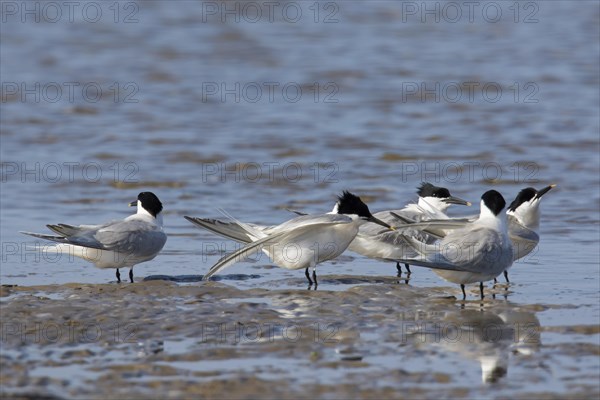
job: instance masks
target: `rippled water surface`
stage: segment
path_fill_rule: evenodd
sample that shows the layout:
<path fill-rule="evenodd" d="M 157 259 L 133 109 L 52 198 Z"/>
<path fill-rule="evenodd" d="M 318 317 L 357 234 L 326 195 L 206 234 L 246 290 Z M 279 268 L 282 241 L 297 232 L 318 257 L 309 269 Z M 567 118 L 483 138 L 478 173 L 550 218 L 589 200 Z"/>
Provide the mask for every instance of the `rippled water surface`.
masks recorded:
<path fill-rule="evenodd" d="M 29 15 L 21 2 L 3 2 L 0 47 L 2 93 L 1 132 L 2 350 L 2 393 L 7 395 L 73 397 L 326 397 L 330 398 L 459 397 L 598 397 L 600 366 L 599 150 L 600 16 L 598 2 L 480 2 L 473 11 L 437 2 L 282 2 L 270 10 L 264 3 L 143 1 L 114 3 L 82 2 L 70 14 L 67 7 L 57 2 L 60 17 L 43 3 L 31 2 Z M 456 301 L 461 289 L 416 266 L 409 280 L 396 277 L 396 266 L 349 253 L 319 266 L 319 290 L 307 291 L 303 272 L 274 269 L 265 255 L 231 267 L 211 283 L 197 280 L 224 254 L 238 246 L 190 225 L 182 215 L 222 218 L 221 209 L 244 221 L 273 225 L 291 217 L 286 207 L 316 213 L 331 210 L 336 195 L 346 188 L 360 195 L 373 211 L 400 207 L 416 198 L 415 188 L 422 180 L 437 183 L 475 204 L 472 209 L 451 207 L 451 215 L 474 214 L 482 192 L 495 187 L 510 201 L 523 187 L 558 184 L 542 201 L 541 241 L 535 252 L 513 265 L 510 285 L 488 283 L 486 300 L 480 302 L 477 287 L 469 287 L 467 301 Z M 128 216 L 127 204 L 145 189 L 155 192 L 164 203 L 165 228 L 170 238 L 159 256 L 134 268 L 136 283 L 116 285 L 113 270 L 98 270 L 85 262 L 38 252 L 35 241 L 17 231 L 45 232 L 45 223 L 95 223 Z"/>

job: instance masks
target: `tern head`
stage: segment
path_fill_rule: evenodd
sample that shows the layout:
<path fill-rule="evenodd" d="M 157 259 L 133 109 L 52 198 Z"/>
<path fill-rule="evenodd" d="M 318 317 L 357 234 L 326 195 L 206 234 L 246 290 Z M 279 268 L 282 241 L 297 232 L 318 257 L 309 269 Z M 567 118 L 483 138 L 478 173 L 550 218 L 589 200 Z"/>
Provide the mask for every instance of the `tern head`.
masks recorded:
<path fill-rule="evenodd" d="M 362 220 L 372 222 L 393 230 L 393 228 L 388 224 L 374 217 L 371 213 L 367 205 L 357 196 L 347 191 L 344 191 L 341 196 L 338 196 L 338 200 L 334 208 L 333 212 L 339 214 L 350 215 L 355 215 Z"/>
<path fill-rule="evenodd" d="M 433 184 L 424 181 L 418 188 L 417 194 L 419 195 L 419 205 L 424 206 L 423 202 L 426 203 L 425 208 L 427 205 L 434 207 L 440 211 L 445 212 L 450 205 L 457 204 L 471 206 L 471 203 L 465 200 L 452 196 L 447 188 L 434 186 Z"/>
<path fill-rule="evenodd" d="M 530 187 L 521 190 L 510 205 L 506 213 L 513 216 L 523 225 L 531 229 L 538 229 L 540 217 L 539 206 L 540 202 L 543 195 L 556 186 L 553 184 L 538 191 L 534 188 Z"/>
<path fill-rule="evenodd" d="M 129 203 L 129 206 L 137 206 L 137 214 L 148 214 L 155 218 L 159 215 L 163 208 L 162 204 L 158 198 L 154 193 L 150 192 L 141 192 L 138 196 L 136 201 Z"/>
<path fill-rule="evenodd" d="M 494 190 L 489 190 L 483 194 L 481 198 L 480 211 L 480 218 L 485 217 L 490 217 L 497 218 L 506 205 L 505 199 L 503 197 L 498 191 Z"/>

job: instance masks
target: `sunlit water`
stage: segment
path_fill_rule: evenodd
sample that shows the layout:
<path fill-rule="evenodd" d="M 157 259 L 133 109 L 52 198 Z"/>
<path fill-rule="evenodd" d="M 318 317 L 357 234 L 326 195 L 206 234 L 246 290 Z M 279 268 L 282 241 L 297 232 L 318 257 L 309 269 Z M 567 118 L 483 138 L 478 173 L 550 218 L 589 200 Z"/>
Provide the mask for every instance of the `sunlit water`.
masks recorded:
<path fill-rule="evenodd" d="M 21 21 L 22 10 L 4 9 L 0 51 L 2 65 L 1 180 L 2 285 L 32 286 L 83 283 L 114 285 L 114 270 L 99 270 L 80 260 L 56 259 L 27 247 L 37 243 L 17 231 L 45 232 L 45 223 L 95 223 L 124 217 L 133 211 L 125 206 L 144 190 L 154 191 L 163 202 L 168 243 L 157 259 L 134 267 L 137 283 L 150 276 L 191 277 L 192 282 L 177 285 L 203 287 L 194 280 L 236 245 L 191 226 L 182 215 L 222 218 L 221 209 L 244 221 L 273 224 L 292 217 L 285 207 L 316 213 L 330 210 L 343 188 L 363 196 L 373 211 L 400 207 L 416 198 L 415 187 L 424 180 L 450 187 L 452 193 L 475 203 L 473 208 L 452 207 L 451 215 L 474 214 L 482 192 L 495 187 L 510 202 L 522 187 L 559 185 L 542 199 L 541 243 L 534 253 L 512 266 L 510 287 L 487 288 L 497 296 L 485 302 L 492 319 L 511 309 L 525 309 L 539 325 L 540 345 L 529 359 L 509 360 L 508 377 L 483 387 L 479 357 L 486 351 L 508 355 L 512 342 L 470 351 L 441 346 L 425 347 L 410 341 L 398 348 L 392 321 L 380 321 L 367 312 L 360 342 L 365 368 L 318 368 L 274 352 L 275 371 L 256 357 L 226 359 L 199 367 L 173 362 L 173 367 L 186 371 L 222 371 L 219 379 L 261 369 L 260 379 L 286 379 L 286 368 L 295 368 L 299 387 L 319 376 L 321 385 L 357 381 L 355 375 L 382 376 L 391 370 L 439 372 L 453 377 L 450 382 L 428 375 L 410 387 L 444 395 L 476 395 L 452 391 L 458 387 L 476 387 L 479 396 L 578 391 L 597 394 L 600 310 L 599 207 L 599 10 L 597 2 L 532 2 L 521 6 L 517 19 L 513 3 L 482 3 L 469 23 L 467 8 L 455 24 L 448 8 L 421 22 L 421 2 L 346 2 L 314 4 L 284 2 L 303 11 L 298 23 L 276 8 L 272 22 L 265 13 L 255 24 L 250 14 L 222 16 L 221 3 L 163 2 L 121 3 L 116 24 L 109 3 L 101 5 L 102 17 L 92 24 L 77 10 L 71 23 L 65 9 L 59 21 Z M 395 266 L 348 253 L 319 267 L 320 291 L 343 292 L 382 286 L 383 295 L 395 281 Z M 223 273 L 220 283 L 240 289 L 290 290 L 293 297 L 306 288 L 303 272 L 272 268 L 264 255 L 254 263 L 239 263 Z M 420 296 L 458 296 L 459 288 L 416 266 L 408 284 Z M 402 309 L 425 308 L 427 322 L 460 312 L 460 304 L 445 306 L 442 314 L 430 314 L 436 303 L 411 304 L 411 296 L 403 300 Z M 99 365 L 131 362 L 130 349 L 116 348 L 116 357 L 101 355 Z M 63 370 L 37 365 L 34 376 L 70 376 L 72 365 Z M 480 10 L 498 6 L 503 14 L 495 24 L 487 20 Z M 156 332 L 156 340 L 179 343 L 185 335 Z M 27 346 L 18 350 L 35 361 L 45 349 Z M 3 334 L 3 354 L 10 358 L 16 350 Z M 310 316 L 327 324 L 331 315 L 312 309 Z M 395 382 L 380 381 L 381 387 L 402 388 Z M 519 379 L 519 371 L 529 370 L 533 379 Z M 9 295 L 2 303 L 7 308 L 18 295 Z M 248 317 L 241 308 L 235 318 L 243 322 Z M 260 294 L 269 310 L 272 295 Z M 478 291 L 472 286 L 467 296 L 476 300 Z M 566 352 L 564 345 L 588 344 Z M 123 378 L 135 388 L 142 380 Z M 44 383 L 25 384 L 43 391 Z M 196 351 L 203 351 L 198 342 L 189 344 Z M 50 291 L 61 301 L 60 288 Z M 235 295 L 246 303 L 251 295 Z M 382 323 L 379 337 L 372 329 Z M 335 352 L 322 357 L 338 360 Z"/>

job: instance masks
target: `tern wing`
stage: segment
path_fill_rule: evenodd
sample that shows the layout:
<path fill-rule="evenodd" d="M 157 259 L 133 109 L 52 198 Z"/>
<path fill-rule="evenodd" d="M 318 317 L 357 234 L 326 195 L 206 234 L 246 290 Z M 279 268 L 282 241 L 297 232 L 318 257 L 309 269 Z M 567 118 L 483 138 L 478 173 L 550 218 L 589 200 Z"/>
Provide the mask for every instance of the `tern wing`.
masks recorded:
<path fill-rule="evenodd" d="M 411 220 L 416 222 L 424 220 L 437 219 L 448 219 L 448 216 L 443 212 L 439 210 L 434 206 L 430 205 L 429 209 L 422 207 L 417 203 L 408 203 L 403 209 L 386 211 L 381 213 L 386 213 L 391 216 L 392 212 L 403 216 Z M 421 201 L 427 202 L 422 198 Z"/>
<path fill-rule="evenodd" d="M 301 211 L 300 211 L 292 209 L 286 208 L 286 211 L 293 213 L 300 216 L 308 215 L 309 214 Z"/>
<path fill-rule="evenodd" d="M 141 257 L 150 256 L 160 251 L 166 242 L 167 236 L 159 226 L 141 220 L 128 220 L 104 226 L 94 233 L 93 238 L 98 243 L 102 245 L 104 249 L 126 254 L 134 254 Z"/>
<path fill-rule="evenodd" d="M 360 226 L 360 234 L 364 236 L 375 236 L 385 232 L 390 232 L 390 230 L 378 224 L 370 222 L 368 222 Z M 398 221 L 392 216 L 389 211 L 381 211 L 373 214 L 373 216 L 393 226 L 397 225 Z"/>
<path fill-rule="evenodd" d="M 398 221 L 399 220 L 403 222 L 403 224 L 395 226 L 398 231 L 403 231 L 410 236 L 417 237 L 419 240 L 430 239 L 422 234 L 426 234 L 435 239 L 441 239 L 445 237 L 449 230 L 464 228 L 469 221 L 465 219 L 451 219 L 433 220 L 411 221 L 409 218 L 391 211 L 391 215 Z"/>
<path fill-rule="evenodd" d="M 458 229 L 463 228 L 470 222 L 467 218 L 455 219 L 439 219 L 423 220 L 416 222 L 394 212 L 390 212 L 396 219 L 401 221 L 404 223 L 409 225 L 414 228 L 418 228 L 425 229 L 429 228 L 442 229 Z"/>
<path fill-rule="evenodd" d="M 224 222 L 216 219 L 202 218 L 184 216 L 185 219 L 197 226 L 217 234 L 226 238 L 234 240 L 243 243 L 251 243 L 253 240 L 249 233 L 238 224 L 234 222 Z"/>
<path fill-rule="evenodd" d="M 64 224 L 47 225 L 48 228 L 55 232 L 58 236 L 26 232 L 22 233 L 32 236 L 60 243 L 89 248 L 112 251 L 127 254 L 134 254 L 142 256 L 148 256 L 160 250 L 166 241 L 166 234 L 158 227 L 145 221 L 135 220 L 115 221 L 100 225 L 86 225 L 76 226 Z"/>
<path fill-rule="evenodd" d="M 275 226 L 269 229 L 269 233 L 288 232 L 300 228 L 323 224 L 344 224 L 352 222 L 352 218 L 342 214 L 318 214 L 316 215 L 305 215 L 294 218 L 283 223 L 277 226 Z"/>
<path fill-rule="evenodd" d="M 420 259 L 405 259 L 401 260 L 393 260 L 402 263 L 408 263 L 412 266 L 414 265 L 428 268 L 433 269 L 446 270 L 451 271 L 470 272 L 474 272 L 470 270 L 465 269 L 446 261 L 439 261 L 433 262 Z"/>
<path fill-rule="evenodd" d="M 205 274 L 202 280 L 208 280 L 210 277 L 235 263 L 240 259 L 244 258 L 252 251 L 258 251 L 262 245 L 266 244 L 271 241 L 276 240 L 280 237 L 284 235 L 284 233 L 270 235 L 250 243 L 238 250 L 230 254 L 223 257 L 214 265 L 210 269 L 207 274 Z"/>
<path fill-rule="evenodd" d="M 75 245 L 90 248 L 104 250 L 106 249 L 105 245 L 94 238 L 94 234 L 101 228 L 109 225 L 112 223 L 108 223 L 103 225 L 86 225 L 76 226 L 64 224 L 50 225 L 46 225 L 49 229 L 58 234 L 59 236 L 20 231 L 20 233 L 60 243 Z"/>
<path fill-rule="evenodd" d="M 418 215 L 418 220 L 428 219 L 448 219 L 447 215 L 443 212 L 439 210 L 424 199 L 420 200 L 428 204 L 429 204 L 429 209 L 426 209 L 422 207 L 417 204 L 416 205 L 421 215 Z"/>
<path fill-rule="evenodd" d="M 99 244 L 94 241 L 85 242 L 85 245 L 81 244 L 82 240 L 73 240 L 67 237 L 62 236 L 58 236 L 46 234 L 37 233 L 24 231 L 20 231 L 19 233 L 39 238 L 60 243 L 77 245 L 92 248 L 103 250 L 105 248 L 100 244 Z"/>
<path fill-rule="evenodd" d="M 65 224 L 50 225 L 46 225 L 49 229 L 53 231 L 59 235 L 63 237 L 70 237 L 85 236 L 104 226 L 111 225 L 109 223 L 102 225 L 84 225 L 76 226 Z M 114 221 L 115 223 L 118 221 Z"/>
<path fill-rule="evenodd" d="M 513 219 L 509 218 L 509 237 L 513 245 L 513 259 L 517 260 L 524 257 L 532 252 L 539 243 L 539 235 L 534 231 L 522 225 Z"/>
<path fill-rule="evenodd" d="M 503 266 L 502 271 L 512 263 L 512 252 L 508 251 L 510 244 L 505 242 L 500 233 L 494 230 L 482 227 L 477 227 L 468 229 L 455 230 L 436 245 L 425 244 L 407 236 L 406 241 L 422 256 L 413 259 L 403 260 L 411 264 L 425 266 L 430 268 L 470 272 L 476 273 L 487 272 L 483 269 L 491 269 L 498 265 Z"/>
<path fill-rule="evenodd" d="M 406 218 L 393 212 L 392 214 L 395 218 L 404 222 L 404 225 L 395 226 L 399 229 L 397 230 L 412 228 L 421 231 L 439 239 L 445 237 L 448 233 L 450 231 L 463 228 L 471 222 L 467 219 L 454 219 L 432 220 L 426 220 L 418 222 L 411 222 Z"/>
<path fill-rule="evenodd" d="M 536 244 L 539 242 L 539 235 L 533 230 L 526 227 L 522 225 L 517 222 L 509 221 L 509 235 L 512 240 L 516 240 L 520 241 L 529 242 Z"/>
<path fill-rule="evenodd" d="M 312 220 L 305 220 L 303 224 L 293 220 L 306 218 L 300 217 L 278 226 L 276 230 L 267 236 L 250 243 L 238 250 L 221 258 L 216 264 L 211 267 L 209 271 L 203 278 L 205 281 L 215 274 L 234 264 L 245 257 L 251 252 L 257 251 L 265 245 L 275 245 L 283 241 L 292 243 L 296 241 L 300 243 L 303 235 L 311 234 L 314 230 L 321 226 L 343 224 L 352 222 L 351 218 L 343 216 L 345 218 L 319 218 L 323 216 L 311 216 Z M 282 225 L 286 225 L 289 229 L 283 229 Z"/>

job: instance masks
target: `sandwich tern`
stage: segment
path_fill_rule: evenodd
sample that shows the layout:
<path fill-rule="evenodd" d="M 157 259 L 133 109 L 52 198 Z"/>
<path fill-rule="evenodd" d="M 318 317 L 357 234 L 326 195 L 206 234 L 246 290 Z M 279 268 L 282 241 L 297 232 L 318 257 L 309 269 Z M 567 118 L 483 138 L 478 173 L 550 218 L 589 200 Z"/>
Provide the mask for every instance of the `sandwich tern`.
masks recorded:
<path fill-rule="evenodd" d="M 217 220 L 197 218 L 185 216 L 188 221 L 200 227 L 227 237 L 231 237 L 240 242 L 250 241 L 244 247 L 220 259 L 203 278 L 205 280 L 240 260 L 241 256 L 260 249 L 270 257 L 277 266 L 290 270 L 303 269 L 310 285 L 317 285 L 316 270 L 316 264 L 335 258 L 345 250 L 358 232 L 360 225 L 368 221 L 373 222 L 389 229 L 393 229 L 390 225 L 378 219 L 371 214 L 367 205 L 357 196 L 345 190 L 339 198 L 332 212 L 325 214 L 299 216 L 276 226 L 267 227 L 245 224 L 240 222 L 228 224 Z M 313 269 L 312 280 L 309 273 L 309 268 Z"/>
<path fill-rule="evenodd" d="M 506 213 L 508 221 L 508 233 L 513 245 L 513 261 L 520 259 L 531 253 L 539 242 L 540 238 L 538 233 L 540 221 L 540 212 L 539 207 L 542 196 L 557 185 L 553 184 L 538 191 L 531 187 L 526 188 L 520 191 L 509 207 Z M 507 270 L 504 270 L 505 282 L 509 282 Z"/>
<path fill-rule="evenodd" d="M 494 279 L 511 265 L 513 261 L 513 253 L 512 244 L 508 236 L 506 214 L 502 212 L 506 204 L 502 195 L 494 190 L 489 190 L 482 195 L 480 205 L 480 215 L 475 221 L 466 222 L 464 226 L 451 231 L 435 244 L 423 243 L 412 237 L 404 236 L 408 243 L 418 252 L 420 256 L 401 261 L 412 264 L 431 268 L 437 274 L 446 280 L 460 285 L 465 300 L 466 296 L 464 285 L 470 283 L 480 282 L 480 293 L 483 300 L 483 282 Z"/>
<path fill-rule="evenodd" d="M 540 212 L 539 207 L 542 196 L 557 185 L 553 184 L 538 190 L 534 188 L 530 187 L 522 189 L 509 206 L 506 212 L 507 216 L 508 230 L 509 237 L 513 246 L 513 261 L 519 260 L 532 252 L 539 242 L 540 238 L 537 232 L 539 228 L 540 218 Z M 407 218 L 402 218 L 403 221 L 407 223 L 415 229 L 422 228 L 422 232 L 443 237 L 448 232 L 453 229 L 458 229 L 464 227 L 471 220 L 467 218 L 459 219 L 435 219 L 429 220 L 424 223 L 415 223 Z M 506 282 L 509 282 L 508 273 L 505 269 L 504 274 Z"/>
<path fill-rule="evenodd" d="M 101 225 L 82 225 L 76 226 L 64 224 L 46 226 L 58 235 L 53 235 L 25 232 L 20 233 L 52 241 L 59 243 L 44 249 L 51 252 L 67 254 L 81 258 L 94 264 L 99 268 L 115 268 L 117 281 L 121 283 L 119 268 L 130 267 L 129 278 L 133 284 L 133 266 L 140 263 L 151 260 L 160 252 L 167 240 L 167 235 L 163 232 L 162 204 L 156 195 L 150 192 L 141 192 L 138 196 L 136 201 L 130 203 L 129 206 L 137 206 L 137 212 L 123 220 L 112 221 Z"/>
<path fill-rule="evenodd" d="M 395 261 L 398 273 L 401 274 L 401 266 L 397 260 L 408 258 L 414 253 L 411 247 L 403 240 L 403 235 L 415 237 L 422 242 L 433 244 L 437 238 L 417 230 L 391 231 L 384 231 L 376 225 L 368 223 L 361 226 L 358 234 L 349 246 L 349 250 L 371 258 Z M 425 221 L 431 219 L 449 219 L 445 213 L 449 206 L 455 204 L 471 206 L 470 202 L 451 195 L 447 188 L 435 186 L 427 182 L 423 182 L 417 189 L 419 198 L 417 203 L 411 203 L 399 210 L 380 211 L 374 214 L 375 217 L 387 223 L 398 222 L 393 214 L 400 215 L 412 221 Z M 411 274 L 409 264 L 405 263 L 406 273 Z"/>

